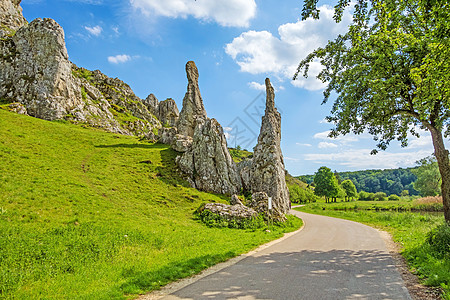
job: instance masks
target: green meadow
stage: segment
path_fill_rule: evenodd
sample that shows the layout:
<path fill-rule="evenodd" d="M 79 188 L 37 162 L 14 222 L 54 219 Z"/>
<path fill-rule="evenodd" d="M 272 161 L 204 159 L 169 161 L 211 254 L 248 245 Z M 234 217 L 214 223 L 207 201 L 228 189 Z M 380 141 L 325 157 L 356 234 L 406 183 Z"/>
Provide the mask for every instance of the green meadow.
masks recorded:
<path fill-rule="evenodd" d="M 205 202 L 228 202 L 228 197 L 198 191 L 190 187 L 182 178 L 175 167 L 174 160 L 177 154 L 166 145 L 146 142 L 135 137 L 118 135 L 63 122 L 49 122 L 0 110 L 0 298 L 9 299 L 127 299 L 158 288 L 167 283 L 196 273 L 212 265 L 253 249 L 259 245 L 280 237 L 286 232 L 293 231 L 301 226 L 301 221 L 291 217 L 286 224 L 253 230 L 207 227 L 195 217 L 194 211 Z"/>

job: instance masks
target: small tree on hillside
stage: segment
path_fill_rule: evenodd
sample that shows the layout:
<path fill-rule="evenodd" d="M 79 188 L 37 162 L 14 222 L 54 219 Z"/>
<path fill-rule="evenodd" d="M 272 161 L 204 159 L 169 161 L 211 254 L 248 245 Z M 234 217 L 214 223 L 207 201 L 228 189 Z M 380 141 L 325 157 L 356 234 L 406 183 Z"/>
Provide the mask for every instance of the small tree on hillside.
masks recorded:
<path fill-rule="evenodd" d="M 338 197 L 339 191 L 339 186 L 337 180 L 334 175 L 332 171 L 328 168 L 323 166 L 319 168 L 319 169 L 315 174 L 314 179 L 315 187 L 315 191 L 314 191 L 317 196 L 324 196 L 327 203 L 332 199 L 336 202 L 336 198 Z"/>
<path fill-rule="evenodd" d="M 346 199 L 348 202 L 351 198 L 352 200 L 358 196 L 356 188 L 352 181 L 349 179 L 345 180 L 344 180 L 341 185 L 344 190 L 346 195 L 345 199 Z"/>

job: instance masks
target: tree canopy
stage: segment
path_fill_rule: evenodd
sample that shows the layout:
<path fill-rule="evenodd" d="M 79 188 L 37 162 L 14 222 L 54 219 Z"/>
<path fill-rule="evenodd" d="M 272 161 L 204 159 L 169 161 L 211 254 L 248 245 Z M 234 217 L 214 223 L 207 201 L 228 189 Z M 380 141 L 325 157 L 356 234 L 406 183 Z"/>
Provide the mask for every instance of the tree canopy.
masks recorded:
<path fill-rule="evenodd" d="M 358 0 L 353 8 L 353 21 L 346 33 L 339 36 L 324 47 L 317 49 L 300 62 L 294 79 L 300 74 L 307 76 L 311 62 L 319 61 L 324 68 L 317 77 L 327 84 L 324 94 L 324 103 L 336 95 L 331 113 L 326 119 L 336 127 L 331 130 L 331 137 L 351 133 L 360 134 L 366 131 L 373 135 L 378 149 L 385 150 L 391 141 L 397 139 L 403 147 L 407 145 L 408 135 L 419 136 L 418 128 L 428 130 L 431 134 L 442 181 L 441 187 L 444 203 L 444 213 L 446 220 L 450 222 L 450 168 L 448 154 L 443 141 L 443 136 L 447 137 L 450 132 L 450 39 L 450 4 L 446 1 L 422 0 Z M 305 0 L 302 14 L 303 18 L 311 17 L 320 18 L 316 0 Z M 345 8 L 350 5 L 350 0 L 338 0 L 335 10 L 335 20 L 340 21 Z M 376 154 L 375 148 L 371 153 Z"/>
<path fill-rule="evenodd" d="M 345 197 L 347 200 L 356 198 L 358 196 L 356 188 L 352 181 L 348 179 L 345 179 L 341 184 L 342 187 L 345 192 Z"/>
<path fill-rule="evenodd" d="M 414 169 L 413 172 L 418 178 L 414 184 L 414 188 L 419 191 L 422 196 L 435 196 L 440 194 L 440 189 L 441 179 L 436 158 L 432 156 L 429 156 L 418 161 L 417 164 L 419 165 L 418 168 Z"/>
<path fill-rule="evenodd" d="M 314 177 L 315 189 L 314 191 L 317 196 L 324 196 L 327 203 L 330 198 L 335 198 L 339 196 L 340 188 L 336 178 L 332 171 L 328 168 L 323 166 L 319 168 Z"/>

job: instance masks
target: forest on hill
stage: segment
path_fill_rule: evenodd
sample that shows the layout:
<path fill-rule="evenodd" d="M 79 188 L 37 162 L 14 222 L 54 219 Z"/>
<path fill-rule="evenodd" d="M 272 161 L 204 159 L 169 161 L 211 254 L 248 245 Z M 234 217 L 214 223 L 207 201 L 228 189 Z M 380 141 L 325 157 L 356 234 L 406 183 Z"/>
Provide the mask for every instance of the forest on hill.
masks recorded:
<path fill-rule="evenodd" d="M 413 185 L 417 178 L 411 170 L 416 168 L 400 168 L 398 169 L 372 170 L 367 170 L 348 172 L 334 172 L 339 183 L 347 179 L 350 179 L 356 187 L 358 192 L 363 191 L 371 193 L 382 192 L 386 193 L 388 195 L 394 194 L 401 195 L 403 191 L 407 190 L 409 195 L 419 195 L 418 191 L 414 189 Z M 307 184 L 312 184 L 314 180 L 314 175 L 304 175 L 296 177 Z"/>

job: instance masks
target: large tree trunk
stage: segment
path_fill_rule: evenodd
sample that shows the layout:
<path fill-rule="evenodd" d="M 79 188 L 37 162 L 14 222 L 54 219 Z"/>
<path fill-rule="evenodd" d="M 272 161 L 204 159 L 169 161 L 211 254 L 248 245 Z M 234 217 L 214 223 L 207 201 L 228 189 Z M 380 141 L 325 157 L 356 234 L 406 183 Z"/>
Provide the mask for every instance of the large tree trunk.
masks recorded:
<path fill-rule="evenodd" d="M 444 216 L 446 221 L 450 223 L 450 173 L 449 152 L 445 148 L 443 137 L 441 132 L 434 127 L 430 129 L 435 152 L 435 156 L 439 167 L 440 174 L 442 179 L 441 190 L 443 200 L 444 210 Z"/>

